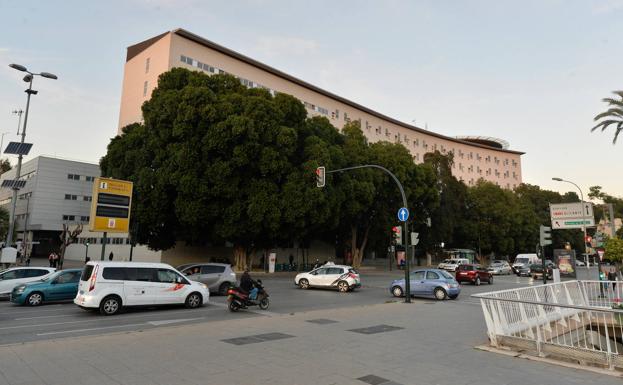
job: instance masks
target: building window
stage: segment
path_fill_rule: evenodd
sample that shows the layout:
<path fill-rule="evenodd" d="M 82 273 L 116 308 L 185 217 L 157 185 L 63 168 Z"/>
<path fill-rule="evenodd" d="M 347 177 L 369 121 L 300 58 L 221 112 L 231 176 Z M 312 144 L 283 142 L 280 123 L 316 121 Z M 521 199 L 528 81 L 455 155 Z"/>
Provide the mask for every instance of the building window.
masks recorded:
<path fill-rule="evenodd" d="M 71 221 L 75 220 L 75 215 L 63 215 L 63 220 L 66 221 Z"/>
<path fill-rule="evenodd" d="M 65 194 L 65 200 L 77 200 L 77 195 L 67 194 Z"/>
<path fill-rule="evenodd" d="M 144 83 L 143 92 L 143 96 L 145 97 L 147 96 L 148 82 L 149 81 L 145 81 Z"/>
<path fill-rule="evenodd" d="M 80 175 L 76 174 L 68 174 L 68 179 L 73 180 L 80 180 Z"/>
<path fill-rule="evenodd" d="M 83 196 L 83 200 L 86 201 L 90 202 L 91 200 L 92 202 L 92 196 Z"/>
<path fill-rule="evenodd" d="M 150 58 L 147 58 L 145 64 L 145 73 L 148 73 L 149 71 L 150 62 Z"/>
<path fill-rule="evenodd" d="M 81 221 L 84 222 L 89 222 L 90 218 L 89 216 L 81 216 Z"/>
<path fill-rule="evenodd" d="M 88 182 L 93 182 L 95 178 L 94 176 L 85 176 L 85 180 Z"/>
<path fill-rule="evenodd" d="M 181 54 L 180 61 L 181 61 L 185 63 L 186 61 L 186 56 L 182 55 Z"/>

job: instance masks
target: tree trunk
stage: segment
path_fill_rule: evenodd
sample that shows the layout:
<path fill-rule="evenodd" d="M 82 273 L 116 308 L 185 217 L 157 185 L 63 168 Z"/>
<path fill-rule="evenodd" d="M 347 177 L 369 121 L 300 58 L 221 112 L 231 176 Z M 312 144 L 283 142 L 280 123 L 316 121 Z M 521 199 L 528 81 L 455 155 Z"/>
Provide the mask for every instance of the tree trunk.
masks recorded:
<path fill-rule="evenodd" d="M 351 243 L 352 264 L 354 268 L 360 268 L 361 264 L 365 250 L 368 238 L 370 226 L 367 226 L 364 233 L 362 242 L 360 247 L 358 247 L 357 240 L 357 226 L 351 226 L 351 232 L 352 236 L 351 240 L 352 244 Z"/>
<path fill-rule="evenodd" d="M 243 271 L 246 267 L 246 249 L 242 246 L 237 244 L 234 248 L 234 265 L 235 269 L 239 271 Z"/>

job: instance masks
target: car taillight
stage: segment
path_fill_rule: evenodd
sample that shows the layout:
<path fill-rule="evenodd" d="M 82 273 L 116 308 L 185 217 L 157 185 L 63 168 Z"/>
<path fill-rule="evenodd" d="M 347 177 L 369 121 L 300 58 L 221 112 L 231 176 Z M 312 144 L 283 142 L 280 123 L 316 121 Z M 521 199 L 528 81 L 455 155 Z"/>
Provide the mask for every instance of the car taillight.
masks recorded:
<path fill-rule="evenodd" d="M 353 274 L 355 273 L 350 273 L 349 272 L 348 277 L 355 279 L 357 279 L 357 275 Z"/>
<path fill-rule="evenodd" d="M 93 290 L 94 290 L 96 282 L 97 275 L 98 271 L 99 265 L 97 265 L 94 270 L 91 277 L 90 282 L 89 292 Z"/>

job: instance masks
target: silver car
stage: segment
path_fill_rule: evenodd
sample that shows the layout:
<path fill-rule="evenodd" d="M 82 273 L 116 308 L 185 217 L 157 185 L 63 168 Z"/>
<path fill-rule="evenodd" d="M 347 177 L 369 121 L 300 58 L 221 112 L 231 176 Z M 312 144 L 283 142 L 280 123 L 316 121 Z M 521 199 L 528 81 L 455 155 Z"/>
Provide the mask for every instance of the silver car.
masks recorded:
<path fill-rule="evenodd" d="M 208 286 L 211 293 L 217 293 L 220 295 L 225 295 L 229 287 L 237 285 L 236 275 L 229 264 L 217 263 L 198 263 L 196 264 L 186 264 L 177 267 L 177 270 L 184 274 L 188 279 L 203 283 Z"/>

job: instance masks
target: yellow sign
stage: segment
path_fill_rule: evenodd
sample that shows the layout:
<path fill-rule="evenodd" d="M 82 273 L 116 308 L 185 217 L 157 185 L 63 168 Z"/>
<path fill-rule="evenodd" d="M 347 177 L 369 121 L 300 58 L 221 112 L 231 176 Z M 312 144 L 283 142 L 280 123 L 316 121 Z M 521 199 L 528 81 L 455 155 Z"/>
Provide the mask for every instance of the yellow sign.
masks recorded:
<path fill-rule="evenodd" d="M 129 181 L 125 181 L 106 178 L 95 178 L 93 189 L 90 220 L 90 231 L 95 232 L 106 232 L 129 233 L 129 226 L 133 183 Z"/>

